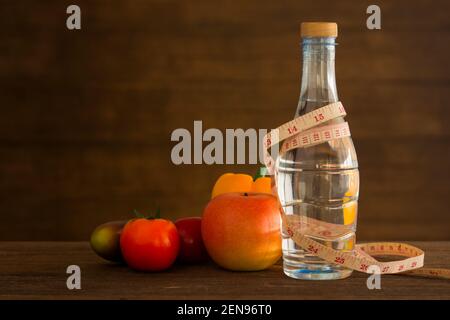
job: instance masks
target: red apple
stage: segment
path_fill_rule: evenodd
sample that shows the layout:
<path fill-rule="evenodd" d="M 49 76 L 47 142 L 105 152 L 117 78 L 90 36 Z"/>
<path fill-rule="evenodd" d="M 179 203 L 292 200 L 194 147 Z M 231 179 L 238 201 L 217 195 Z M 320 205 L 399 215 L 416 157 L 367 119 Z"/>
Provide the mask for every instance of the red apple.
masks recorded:
<path fill-rule="evenodd" d="M 213 198 L 208 204 L 204 210 L 202 221 L 202 237 L 208 253 L 215 262 L 220 266 L 227 269 L 239 271 L 254 271 L 266 269 L 278 261 L 281 256 L 280 211 L 278 200 L 272 195 L 259 193 L 226 193 Z"/>
<path fill-rule="evenodd" d="M 175 222 L 180 238 L 180 249 L 178 259 L 180 262 L 189 263 L 196 263 L 206 261 L 208 256 L 205 248 L 203 242 L 201 232 L 201 217 L 190 217 L 186 218 L 179 219 Z"/>

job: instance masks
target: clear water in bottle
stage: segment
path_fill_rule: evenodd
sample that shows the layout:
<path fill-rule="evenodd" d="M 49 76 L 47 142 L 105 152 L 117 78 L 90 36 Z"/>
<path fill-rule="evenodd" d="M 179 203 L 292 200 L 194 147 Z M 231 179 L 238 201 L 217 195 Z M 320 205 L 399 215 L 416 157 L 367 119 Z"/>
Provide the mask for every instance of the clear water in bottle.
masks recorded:
<path fill-rule="evenodd" d="M 359 175 L 357 158 L 351 137 L 345 137 L 309 147 L 294 149 L 279 157 L 276 163 L 275 179 L 278 195 L 285 215 L 296 215 L 316 221 L 328 223 L 329 227 L 339 230 L 338 234 L 332 237 L 324 237 L 316 234 L 306 225 L 302 228 L 301 233 L 325 245 L 335 249 L 349 251 L 353 250 L 355 239 L 358 193 L 359 195 Z M 295 116 L 303 115 L 330 103 L 338 101 L 334 71 L 335 37 L 303 37 L 303 73 L 300 100 Z M 323 260 L 297 246 L 285 231 L 283 226 L 282 234 L 283 240 L 283 265 L 285 274 L 293 278 L 302 279 L 339 279 L 347 277 L 351 274 L 352 270 L 343 267 Z M 344 122 L 344 118 L 337 118 L 322 125 Z"/>

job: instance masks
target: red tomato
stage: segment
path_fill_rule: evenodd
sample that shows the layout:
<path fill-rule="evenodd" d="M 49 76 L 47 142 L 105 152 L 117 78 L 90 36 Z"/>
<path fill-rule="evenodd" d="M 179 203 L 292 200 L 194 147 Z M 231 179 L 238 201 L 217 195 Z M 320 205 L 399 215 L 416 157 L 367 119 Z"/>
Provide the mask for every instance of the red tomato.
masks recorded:
<path fill-rule="evenodd" d="M 180 242 L 178 233 L 174 224 L 170 221 L 163 219 L 154 219 L 150 220 L 141 218 L 132 220 L 126 224 L 122 232 L 120 240 L 120 244 L 123 257 L 126 262 L 131 268 L 142 271 L 161 271 L 170 267 L 176 259 L 179 249 Z"/>
<path fill-rule="evenodd" d="M 184 218 L 180 219 L 175 222 L 180 238 L 180 250 L 178 258 L 180 262 L 190 263 L 194 263 L 201 262 L 206 260 L 208 256 L 204 245 L 201 233 L 201 217 L 192 217 L 190 218 Z"/>

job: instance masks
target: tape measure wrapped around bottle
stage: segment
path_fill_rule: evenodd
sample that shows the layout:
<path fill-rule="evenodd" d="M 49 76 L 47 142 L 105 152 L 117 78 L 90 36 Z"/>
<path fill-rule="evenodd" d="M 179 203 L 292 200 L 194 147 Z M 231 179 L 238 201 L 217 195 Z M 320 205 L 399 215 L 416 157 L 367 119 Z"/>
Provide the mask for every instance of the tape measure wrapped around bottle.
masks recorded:
<path fill-rule="evenodd" d="M 424 251 L 416 247 L 407 244 L 387 242 L 381 242 L 361 244 L 355 244 L 355 251 L 341 251 L 335 250 L 316 241 L 300 232 L 302 224 L 308 224 L 308 229 L 331 238 L 339 231 L 339 225 L 323 222 L 309 217 L 294 215 L 286 215 L 282 212 L 283 225 L 286 226 L 286 231 L 295 243 L 305 250 L 318 256 L 328 262 L 338 264 L 350 269 L 367 273 L 373 272 L 369 266 L 377 265 L 381 274 L 388 274 L 401 273 L 407 275 L 450 279 L 450 270 L 442 269 L 422 268 L 424 263 Z M 335 102 L 317 109 L 284 124 L 268 133 L 264 138 L 264 157 L 266 166 L 270 175 L 275 173 L 276 157 L 285 153 L 290 150 L 310 146 L 345 137 L 350 136 L 350 130 L 347 122 L 328 125 L 322 125 L 329 121 L 347 115 L 341 102 Z M 372 256 L 402 256 L 406 259 L 386 262 L 380 262 Z"/>

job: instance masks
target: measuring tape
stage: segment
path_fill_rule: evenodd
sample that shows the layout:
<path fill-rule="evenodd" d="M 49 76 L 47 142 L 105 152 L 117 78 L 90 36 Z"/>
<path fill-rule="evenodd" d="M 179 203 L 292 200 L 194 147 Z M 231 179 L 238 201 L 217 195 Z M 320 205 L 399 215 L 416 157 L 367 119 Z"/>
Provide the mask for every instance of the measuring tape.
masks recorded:
<path fill-rule="evenodd" d="M 282 153 L 300 147 L 306 147 L 343 137 L 350 136 L 350 131 L 347 123 L 345 122 L 338 124 L 315 128 L 319 125 L 339 117 L 344 117 L 346 114 L 344 107 L 339 101 L 325 106 L 308 113 L 282 125 L 276 129 L 271 130 L 263 139 L 264 149 L 264 160 L 270 175 L 274 174 L 274 160 L 268 151 L 274 147 L 281 142 L 284 141 L 280 151 Z"/>
<path fill-rule="evenodd" d="M 450 279 L 450 270 L 437 268 L 422 268 L 424 263 L 424 251 L 416 247 L 407 244 L 390 242 L 380 242 L 361 244 L 356 244 L 354 251 L 340 251 L 324 245 L 313 239 L 311 235 L 332 240 L 344 234 L 349 230 L 346 226 L 333 224 L 298 215 L 286 215 L 282 209 L 283 227 L 292 239 L 298 246 L 328 262 L 354 270 L 366 273 L 374 273 L 370 266 L 378 266 L 380 274 L 391 274 L 400 273 L 404 275 L 437 278 Z M 284 124 L 268 133 L 264 138 L 264 158 L 269 174 L 274 174 L 275 161 L 272 156 L 275 150 L 283 154 L 293 149 L 311 146 L 337 139 L 350 136 L 350 130 L 347 122 L 328 125 L 323 125 L 331 120 L 344 117 L 346 113 L 344 107 L 339 101 L 317 109 Z M 400 256 L 406 259 L 385 262 L 377 261 L 373 256 Z M 309 236 L 301 232 L 306 226 Z M 268 152 L 272 149 L 272 155 Z"/>

